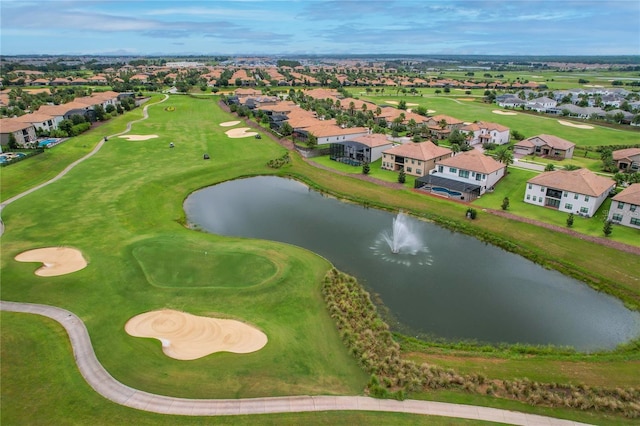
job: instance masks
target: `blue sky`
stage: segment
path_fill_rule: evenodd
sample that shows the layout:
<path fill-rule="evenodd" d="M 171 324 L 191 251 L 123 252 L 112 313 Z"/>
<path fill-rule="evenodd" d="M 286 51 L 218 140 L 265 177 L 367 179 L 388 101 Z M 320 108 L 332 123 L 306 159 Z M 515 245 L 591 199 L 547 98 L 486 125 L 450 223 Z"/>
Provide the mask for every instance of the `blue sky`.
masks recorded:
<path fill-rule="evenodd" d="M 437 54 L 540 55 L 640 55 L 640 0 L 605 1 L 522 0 L 412 1 L 343 0 L 339 1 L 310 0 L 228 1 L 144 1 L 140 0 L 82 1 L 50 0 L 46 1 L 2 0 L 0 4 L 0 53 L 4 55 L 29 54 L 199 54 L 250 55 L 285 54 Z"/>

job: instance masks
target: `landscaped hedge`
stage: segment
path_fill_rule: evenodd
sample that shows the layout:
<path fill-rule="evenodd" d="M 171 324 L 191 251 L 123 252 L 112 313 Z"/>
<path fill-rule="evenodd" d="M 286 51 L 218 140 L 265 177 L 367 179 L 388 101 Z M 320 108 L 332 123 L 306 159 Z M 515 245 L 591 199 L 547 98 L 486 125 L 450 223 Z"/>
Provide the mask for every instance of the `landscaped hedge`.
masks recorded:
<path fill-rule="evenodd" d="M 330 315 L 335 321 L 343 341 L 363 369 L 371 375 L 367 390 L 373 397 L 404 399 L 407 392 L 446 388 L 453 388 L 480 394 L 492 395 L 502 398 L 514 399 L 534 405 L 572 408 L 620 413 L 631 418 L 640 418 L 640 388 L 623 389 L 619 388 L 613 389 L 595 388 L 579 385 L 534 382 L 527 379 L 513 380 L 489 380 L 480 374 L 460 375 L 452 370 L 426 364 L 418 365 L 414 362 L 401 357 L 400 345 L 395 341 L 387 325 L 379 315 L 369 295 L 354 278 L 332 268 L 325 277 L 322 290 Z"/>

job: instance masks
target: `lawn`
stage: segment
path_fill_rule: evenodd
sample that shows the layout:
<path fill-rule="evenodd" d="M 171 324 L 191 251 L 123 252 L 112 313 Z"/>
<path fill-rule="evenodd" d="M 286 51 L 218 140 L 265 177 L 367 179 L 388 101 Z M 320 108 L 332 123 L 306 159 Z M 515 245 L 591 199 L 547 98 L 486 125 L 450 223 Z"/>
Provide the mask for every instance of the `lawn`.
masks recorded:
<path fill-rule="evenodd" d="M 9 205 L 3 212 L 6 231 L 2 238 L 2 299 L 59 305 L 79 315 L 86 322 L 99 359 L 114 377 L 131 386 L 158 393 L 186 397 L 243 397 L 298 394 L 359 394 L 367 378 L 346 351 L 326 310 L 319 290 L 322 278 L 330 266 L 325 260 L 305 250 L 272 242 L 229 239 L 186 229 L 183 224 L 182 200 L 193 190 L 220 181 L 249 174 L 271 173 L 265 161 L 281 156 L 285 150 L 276 144 L 251 138 L 229 139 L 218 123 L 232 120 L 210 100 L 195 101 L 178 95 L 166 103 L 150 107 L 150 119 L 133 125 L 132 134 L 157 134 L 159 138 L 135 142 L 113 137 L 100 151 L 57 182 Z M 244 355 L 222 353 L 189 362 L 177 361 L 163 355 L 158 340 L 129 337 L 122 328 L 128 319 L 138 313 L 169 307 L 198 315 L 212 315 L 243 320 L 265 331 L 270 341 L 262 351 Z M 34 275 L 36 264 L 15 262 L 12 257 L 28 248 L 64 245 L 80 249 L 90 264 L 85 270 L 66 276 L 43 279 Z M 60 145 L 60 155 L 54 148 L 49 154 L 64 156 L 78 144 Z M 96 140 L 103 136 L 102 128 L 84 138 Z M 22 169 L 6 169 L 6 175 L 23 173 Z M 168 104 L 177 108 L 173 113 L 163 110 Z M 212 156 L 207 162 L 201 158 L 205 151 Z M 223 261 L 230 269 L 218 273 Z M 167 147 L 172 140 L 176 148 Z"/>
<path fill-rule="evenodd" d="M 301 394 L 361 394 L 368 379 L 345 350 L 319 292 L 322 278 L 330 266 L 327 261 L 305 250 L 273 242 L 215 236 L 186 228 L 182 202 L 191 191 L 223 181 L 251 175 L 272 174 L 294 177 L 325 192 L 386 209 L 402 209 L 425 218 L 439 220 L 451 227 L 497 243 L 517 240 L 520 253 L 557 268 L 588 281 L 597 281 L 605 288 L 622 288 L 631 302 L 640 300 L 640 283 L 628 279 L 640 276 L 638 257 L 577 239 L 481 212 L 476 221 L 465 221 L 466 206 L 407 190 L 393 190 L 355 177 L 336 174 L 310 165 L 294 153 L 291 163 L 278 171 L 267 167 L 266 161 L 283 156 L 286 150 L 268 138 L 229 139 L 218 123 L 236 119 L 217 108 L 215 96 L 199 100 L 173 95 L 168 102 L 149 108 L 150 119 L 133 125 L 131 134 L 157 134 L 159 138 L 138 142 L 112 137 L 98 153 L 58 181 L 7 206 L 2 212 L 6 230 L 2 238 L 2 299 L 50 304 L 71 310 L 86 322 L 99 360 L 115 378 L 134 387 L 157 393 L 187 397 L 228 398 Z M 159 308 L 174 308 L 194 314 L 240 319 L 265 331 L 270 341 L 263 350 L 247 355 L 217 354 L 186 363 L 165 357 L 157 340 L 130 337 L 123 332 L 124 323 L 134 315 Z M 63 339 L 59 327 L 49 325 L 43 332 L 41 319 L 21 329 L 20 315 L 2 314 L 3 422 L 32 414 L 26 406 L 17 403 L 23 392 L 41 385 L 40 368 L 44 373 L 64 362 L 52 355 L 41 368 L 35 342 L 46 340 L 49 332 Z M 34 276 L 35 264 L 14 262 L 13 257 L 24 250 L 47 246 L 69 246 L 79 248 L 90 263 L 86 269 L 66 276 L 47 278 Z M 125 416 L 132 411 L 106 403 L 82 386 L 68 400 L 64 392 L 37 393 L 42 398 L 38 416 L 51 411 L 80 425 L 89 415 L 80 401 L 88 401 L 103 418 Z M 3 169 L 3 189 L 14 195 L 29 187 L 23 180 L 30 179 L 32 186 L 57 173 L 38 163 L 30 170 L 30 160 Z M 73 139 L 48 152 L 57 171 L 86 152 L 105 135 L 103 127 L 84 135 L 86 144 Z M 137 117 L 138 111 L 112 124 L 108 134 L 122 130 L 127 117 Z M 53 376 L 48 389 L 65 389 L 64 380 Z M 544 365 L 534 365 L 522 374 L 539 374 Z M 621 385 L 614 375 L 602 384 L 613 387 Z M 68 377 L 77 371 L 69 365 L 58 374 Z M 160 416 L 140 416 L 141 422 L 150 424 Z M 22 379 L 20 373 L 33 364 L 32 375 Z M 8 344 L 21 339 L 32 341 L 24 346 Z M 396 173 L 386 172 L 389 182 L 398 178 Z M 373 164 L 373 177 L 381 177 L 380 170 Z M 202 153 L 210 153 L 211 160 L 203 161 Z M 19 364 L 14 374 L 9 360 Z M 175 106 L 175 112 L 164 111 L 165 106 Z M 205 256 L 211 256 L 211 263 L 203 266 Z M 290 421 L 313 419 L 302 415 Z M 58 355 L 69 349 L 62 343 Z M 217 272 L 222 263 L 230 270 Z"/>

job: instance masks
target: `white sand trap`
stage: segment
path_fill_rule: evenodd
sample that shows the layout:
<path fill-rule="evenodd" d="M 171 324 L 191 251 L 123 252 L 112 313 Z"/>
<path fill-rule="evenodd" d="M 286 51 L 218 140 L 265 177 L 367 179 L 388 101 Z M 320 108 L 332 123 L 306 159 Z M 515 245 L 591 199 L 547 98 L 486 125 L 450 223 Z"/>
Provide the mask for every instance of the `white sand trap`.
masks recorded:
<path fill-rule="evenodd" d="M 216 352 L 251 353 L 259 350 L 267 344 L 267 336 L 259 330 L 239 321 L 198 316 L 169 309 L 164 309 L 140 314 L 130 319 L 125 325 L 125 329 L 128 334 L 135 337 L 155 338 L 161 341 L 163 352 L 171 358 L 182 360 L 194 360 Z"/>
<path fill-rule="evenodd" d="M 456 98 L 457 100 L 462 101 L 466 101 L 466 102 L 470 101 L 474 101 L 476 99 L 472 98 Z"/>
<path fill-rule="evenodd" d="M 518 114 L 514 112 L 510 112 L 498 110 L 493 110 L 492 112 L 496 114 L 503 115 L 509 115 L 513 116 Z"/>
<path fill-rule="evenodd" d="M 394 105 L 398 105 L 398 102 L 396 101 L 386 101 L 384 102 L 390 104 Z"/>
<path fill-rule="evenodd" d="M 229 138 L 238 138 L 251 137 L 257 135 L 257 133 L 249 130 L 251 129 L 249 128 L 234 128 L 236 129 L 231 129 L 225 132 Z"/>
<path fill-rule="evenodd" d="M 151 139 L 156 138 L 159 136 L 154 134 L 152 135 L 123 135 L 119 136 L 119 138 L 128 139 L 126 140 L 133 141 L 143 141 Z"/>
<path fill-rule="evenodd" d="M 419 106 L 419 104 L 415 103 L 406 103 L 406 106 Z"/>
<path fill-rule="evenodd" d="M 558 120 L 558 123 L 564 126 L 567 126 L 582 129 L 594 129 L 594 127 L 589 125 L 576 124 L 574 123 L 562 120 Z"/>
<path fill-rule="evenodd" d="M 228 121 L 230 122 L 226 122 L 220 123 L 220 126 L 225 127 L 229 127 L 234 126 L 241 123 L 241 121 Z"/>
<path fill-rule="evenodd" d="M 76 272 L 86 267 L 87 263 L 79 250 L 66 247 L 52 247 L 50 248 L 43 248 L 26 251 L 16 256 L 15 260 L 22 262 L 42 262 L 43 266 L 35 271 L 36 275 L 44 277 L 58 276 Z"/>
<path fill-rule="evenodd" d="M 434 110 L 428 109 L 427 112 L 428 114 L 432 114 L 438 111 Z"/>

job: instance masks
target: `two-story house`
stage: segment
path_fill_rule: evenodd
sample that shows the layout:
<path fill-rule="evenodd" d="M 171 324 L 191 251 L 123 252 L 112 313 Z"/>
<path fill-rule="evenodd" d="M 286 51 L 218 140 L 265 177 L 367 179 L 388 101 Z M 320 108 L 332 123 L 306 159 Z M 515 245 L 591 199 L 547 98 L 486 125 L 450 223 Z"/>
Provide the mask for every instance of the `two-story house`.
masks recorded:
<path fill-rule="evenodd" d="M 498 145 L 508 144 L 510 140 L 510 130 L 509 128 L 496 123 L 478 121 L 474 123 L 468 124 L 460 128 L 460 131 L 467 133 L 471 145 L 488 143 L 492 143 Z"/>
<path fill-rule="evenodd" d="M 386 170 L 395 171 L 404 170 L 406 174 L 419 177 L 428 174 L 429 170 L 434 168 L 436 162 L 451 156 L 452 152 L 450 149 L 438 146 L 429 141 L 417 143 L 409 142 L 383 151 L 382 158 L 382 169 Z"/>
<path fill-rule="evenodd" d="M 559 170 L 542 173 L 527 181 L 525 193 L 524 202 L 531 204 L 550 208 L 569 213 L 573 213 L 583 216 L 589 217 L 593 216 L 609 194 L 615 187 L 615 181 L 611 179 L 596 174 L 587 169 L 579 169 L 574 171 Z"/>
<path fill-rule="evenodd" d="M 636 183 L 631 185 L 615 196 L 613 197 L 608 215 L 608 219 L 618 224 L 634 228 L 640 229 L 640 183 Z"/>
<path fill-rule="evenodd" d="M 443 196 L 468 201 L 472 201 L 487 191 L 493 189 L 496 184 L 506 173 L 506 165 L 501 163 L 477 150 L 470 150 L 451 157 L 446 158 L 437 161 L 434 169 L 426 176 L 417 179 L 415 187 Z"/>

